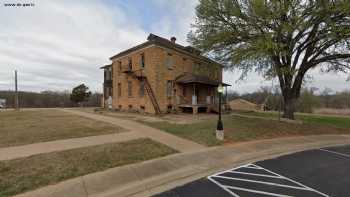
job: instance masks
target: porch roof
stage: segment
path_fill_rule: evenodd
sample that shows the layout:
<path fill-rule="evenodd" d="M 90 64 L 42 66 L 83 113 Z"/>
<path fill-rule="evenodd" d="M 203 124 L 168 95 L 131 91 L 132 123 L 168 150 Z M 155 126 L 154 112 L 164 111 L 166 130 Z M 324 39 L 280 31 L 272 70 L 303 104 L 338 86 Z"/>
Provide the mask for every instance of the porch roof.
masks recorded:
<path fill-rule="evenodd" d="M 221 81 L 210 79 L 209 77 L 201 75 L 197 75 L 190 73 L 186 73 L 177 77 L 175 80 L 176 83 L 184 84 L 195 83 L 199 83 L 213 86 L 217 86 L 221 83 L 222 83 L 223 86 L 232 86 L 230 85 L 225 83 L 219 82 Z"/>

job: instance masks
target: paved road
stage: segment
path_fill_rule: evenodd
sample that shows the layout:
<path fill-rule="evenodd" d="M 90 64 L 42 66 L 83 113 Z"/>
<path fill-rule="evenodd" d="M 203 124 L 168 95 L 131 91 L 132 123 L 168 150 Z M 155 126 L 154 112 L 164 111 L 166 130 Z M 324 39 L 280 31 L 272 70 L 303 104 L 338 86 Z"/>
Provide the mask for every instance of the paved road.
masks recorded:
<path fill-rule="evenodd" d="M 315 197 L 321 196 L 343 197 L 350 196 L 350 145 L 347 146 L 333 147 L 311 150 L 297 153 L 272 159 L 249 164 L 225 171 L 217 173 L 208 177 L 157 195 L 154 197 L 237 197 L 282 196 Z"/>

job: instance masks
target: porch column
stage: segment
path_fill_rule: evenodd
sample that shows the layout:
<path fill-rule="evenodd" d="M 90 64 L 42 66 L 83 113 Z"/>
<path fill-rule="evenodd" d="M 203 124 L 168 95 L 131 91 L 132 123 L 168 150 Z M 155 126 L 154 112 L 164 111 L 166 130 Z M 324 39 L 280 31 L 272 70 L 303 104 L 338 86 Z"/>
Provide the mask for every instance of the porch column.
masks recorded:
<path fill-rule="evenodd" d="M 103 92 L 101 100 L 101 104 L 102 108 L 105 108 L 105 88 L 103 83 Z"/>
<path fill-rule="evenodd" d="M 192 103 L 192 108 L 193 114 L 197 114 L 198 112 L 197 99 L 196 90 L 196 86 L 194 82 L 193 84 L 193 88 Z"/>
<path fill-rule="evenodd" d="M 225 100 L 226 102 L 224 103 L 228 104 L 228 99 L 227 90 L 227 86 L 225 86 Z"/>
<path fill-rule="evenodd" d="M 193 112 L 193 114 L 198 114 L 198 106 L 192 106 Z"/>
<path fill-rule="evenodd" d="M 196 90 L 196 86 L 194 82 L 193 85 L 193 90 L 192 101 L 192 105 L 197 105 L 197 99 Z"/>

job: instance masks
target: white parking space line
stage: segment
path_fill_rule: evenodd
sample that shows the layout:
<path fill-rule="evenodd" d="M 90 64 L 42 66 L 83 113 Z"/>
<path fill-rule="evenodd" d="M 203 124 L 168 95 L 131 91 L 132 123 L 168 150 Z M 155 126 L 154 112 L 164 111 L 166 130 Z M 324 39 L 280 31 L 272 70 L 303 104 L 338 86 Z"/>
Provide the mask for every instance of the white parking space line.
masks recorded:
<path fill-rule="evenodd" d="M 262 169 L 258 167 L 253 165 L 248 165 L 246 166 L 242 166 L 245 168 L 258 169 Z"/>
<path fill-rule="evenodd" d="M 252 193 L 261 194 L 270 196 L 283 197 L 290 196 L 287 194 L 274 193 L 265 191 L 246 188 L 236 186 L 237 182 L 242 183 L 251 183 L 264 185 L 276 187 L 285 188 L 289 190 L 299 190 L 306 192 L 310 192 L 319 194 L 320 196 L 329 197 L 329 196 L 325 194 L 314 189 L 304 185 L 298 182 L 283 176 L 254 164 L 248 164 L 243 166 L 217 173 L 208 177 L 208 179 L 235 197 L 239 197 L 239 195 L 231 190 L 242 191 Z M 262 171 L 261 174 L 256 173 L 244 172 L 238 171 L 238 169 L 247 168 L 257 169 Z M 234 177 L 235 174 L 239 175 L 240 174 L 246 175 L 250 175 L 250 179 L 239 177 Z M 263 181 L 259 180 L 254 180 L 254 176 L 258 177 L 262 177 L 271 178 Z M 275 178 L 286 181 L 284 184 L 272 182 L 277 179 Z M 226 180 L 226 184 L 221 183 L 222 179 Z M 226 176 L 227 172 L 232 174 L 230 176 Z M 262 173 L 269 173 L 273 175 L 266 175 Z M 232 181 L 228 183 L 231 185 L 226 185 L 228 181 Z"/>
<path fill-rule="evenodd" d="M 270 182 L 260 181 L 253 180 L 249 179 L 245 179 L 239 178 L 227 177 L 218 175 L 213 177 L 219 178 L 233 180 L 241 181 L 246 182 L 258 183 L 262 184 L 275 186 L 279 187 L 283 187 L 295 189 L 304 190 L 309 190 L 308 188 L 302 187 L 298 187 L 287 185 L 279 184 Z"/>
<path fill-rule="evenodd" d="M 249 175 L 256 176 L 265 177 L 272 178 L 276 178 L 283 179 L 283 177 L 277 176 L 267 175 L 263 174 L 251 173 L 236 171 L 229 171 L 229 173 L 240 174 Z"/>
<path fill-rule="evenodd" d="M 330 153 L 331 153 L 345 157 L 346 157 L 350 158 L 350 155 L 348 154 L 341 153 L 334 151 L 329 150 L 320 148 L 319 150 L 324 151 Z"/>
<path fill-rule="evenodd" d="M 286 195 L 273 193 L 261 191 L 249 189 L 241 188 L 242 187 L 227 186 L 228 188 L 236 190 L 249 192 L 251 193 L 255 193 L 267 195 L 271 196 L 280 197 L 294 197 L 292 196 Z"/>
<path fill-rule="evenodd" d="M 232 196 L 236 197 L 240 197 L 240 196 L 236 194 L 227 188 L 230 188 L 228 186 L 224 186 L 215 180 L 210 177 L 208 177 L 209 180 L 213 182 L 221 188 L 232 195 Z"/>
<path fill-rule="evenodd" d="M 326 197 L 330 197 L 329 196 L 312 188 L 309 187 L 298 182 L 283 176 L 273 172 L 267 169 L 263 169 L 265 170 L 266 170 L 266 171 L 279 176 L 283 177 L 287 180 L 299 185 L 307 188 L 311 191 L 312 191 Z"/>

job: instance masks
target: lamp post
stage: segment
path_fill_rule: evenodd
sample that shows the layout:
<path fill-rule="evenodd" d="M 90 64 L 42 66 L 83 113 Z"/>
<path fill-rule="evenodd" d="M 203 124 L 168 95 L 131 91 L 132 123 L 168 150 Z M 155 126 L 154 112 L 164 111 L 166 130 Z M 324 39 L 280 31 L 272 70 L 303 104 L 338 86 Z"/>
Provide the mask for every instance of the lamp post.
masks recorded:
<path fill-rule="evenodd" d="M 224 138 L 224 133 L 223 124 L 221 118 L 221 108 L 222 110 L 221 102 L 223 90 L 223 87 L 221 83 L 220 83 L 218 87 L 219 101 L 219 116 L 217 124 L 216 133 L 216 138 L 219 140 L 223 140 Z"/>

